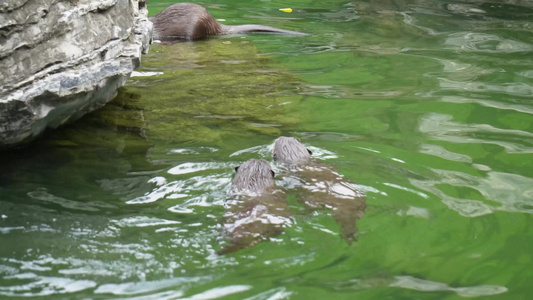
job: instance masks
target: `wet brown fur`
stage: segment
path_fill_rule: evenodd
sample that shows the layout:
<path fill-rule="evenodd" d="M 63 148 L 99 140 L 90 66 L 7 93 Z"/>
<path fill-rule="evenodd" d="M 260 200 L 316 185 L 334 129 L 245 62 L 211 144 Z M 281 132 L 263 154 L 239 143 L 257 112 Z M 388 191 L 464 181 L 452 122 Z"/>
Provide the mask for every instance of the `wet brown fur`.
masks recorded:
<path fill-rule="evenodd" d="M 256 195 L 263 194 L 268 191 L 268 189 L 274 187 L 274 174 L 269 163 L 265 160 L 261 159 L 250 159 L 236 168 L 236 172 L 231 189 L 233 193 L 255 194 Z"/>
<path fill-rule="evenodd" d="M 154 27 L 154 39 L 165 40 L 179 39 L 194 40 L 206 38 L 210 36 L 225 34 L 237 34 L 255 32 L 267 32 L 300 35 L 305 35 L 304 33 L 276 28 L 268 26 L 251 24 L 249 25 L 224 25 L 217 22 L 205 8 L 197 4 L 191 3 L 176 3 L 150 18 Z"/>
<path fill-rule="evenodd" d="M 282 137 L 284 136 L 278 138 L 275 142 L 273 152 L 273 157 L 278 161 L 283 163 L 292 164 L 304 163 L 312 158 L 309 150 L 294 137 Z"/>
<path fill-rule="evenodd" d="M 228 237 L 228 242 L 223 249 L 219 250 L 217 254 L 226 254 L 243 249 L 252 247 L 260 242 L 267 240 L 282 233 L 291 215 L 291 212 L 281 190 L 275 188 L 274 178 L 274 174 L 269 163 L 265 160 L 261 159 L 250 159 L 236 168 L 236 173 L 230 191 L 230 195 L 226 202 L 226 210 L 223 223 Z"/>
<path fill-rule="evenodd" d="M 364 214 L 366 206 L 364 194 L 360 191 L 356 189 L 339 174 L 331 166 L 311 158 L 311 152 L 295 138 L 291 137 L 280 137 L 274 142 L 273 155 L 274 159 L 282 164 L 282 166 L 290 176 L 296 179 L 299 183 L 298 188 L 300 201 L 310 210 L 323 209 L 328 208 L 332 210 L 332 215 L 341 226 L 341 236 L 349 243 L 356 240 L 355 236 L 357 232 L 356 223 Z"/>

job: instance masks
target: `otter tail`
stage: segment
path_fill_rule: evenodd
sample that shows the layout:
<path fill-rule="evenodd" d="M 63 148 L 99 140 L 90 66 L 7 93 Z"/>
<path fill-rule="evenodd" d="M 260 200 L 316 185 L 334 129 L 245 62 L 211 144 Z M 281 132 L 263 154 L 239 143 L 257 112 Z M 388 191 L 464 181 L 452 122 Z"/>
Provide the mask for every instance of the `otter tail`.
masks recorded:
<path fill-rule="evenodd" d="M 247 25 L 222 25 L 222 34 L 240 34 L 245 33 L 262 32 L 275 33 L 284 34 L 297 35 L 304 36 L 309 34 L 296 31 L 286 30 L 264 25 L 249 24 Z"/>

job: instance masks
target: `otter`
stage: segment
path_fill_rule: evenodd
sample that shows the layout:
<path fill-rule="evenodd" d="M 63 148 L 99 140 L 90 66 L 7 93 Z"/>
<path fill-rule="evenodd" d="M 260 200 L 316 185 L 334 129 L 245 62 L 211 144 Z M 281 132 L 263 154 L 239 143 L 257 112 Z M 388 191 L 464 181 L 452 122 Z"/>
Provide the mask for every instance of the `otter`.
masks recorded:
<path fill-rule="evenodd" d="M 205 8 L 197 4 L 191 3 L 175 3 L 149 19 L 153 23 L 154 33 L 153 39 L 164 40 L 178 39 L 193 40 L 203 39 L 210 36 L 228 34 L 237 34 L 257 32 L 265 32 L 286 34 L 299 35 L 305 35 L 307 34 L 295 31 L 285 30 L 268 26 L 251 24 L 247 25 L 224 25 L 217 22 Z"/>
<path fill-rule="evenodd" d="M 236 173 L 225 205 L 226 209 L 224 216 L 223 225 L 228 237 L 229 242 L 217 254 L 225 254 L 251 247 L 261 242 L 281 234 L 287 226 L 291 224 L 290 218 L 292 214 L 285 199 L 283 191 L 275 187 L 274 179 L 275 175 L 267 161 L 262 159 L 250 159 L 235 169 Z"/>
<path fill-rule="evenodd" d="M 285 137 L 281 136 L 274 142 L 273 157 L 274 159 L 280 162 L 291 165 L 306 164 L 311 158 L 312 152 L 308 149 L 295 138 L 291 137 Z"/>
<path fill-rule="evenodd" d="M 356 188 L 341 175 L 336 172 L 332 167 L 319 161 L 313 159 L 309 150 L 295 138 L 291 137 L 280 137 L 274 141 L 273 154 L 274 159 L 281 164 L 281 168 L 286 170 L 289 174 L 285 181 L 291 185 L 296 187 L 299 192 L 300 200 L 308 208 L 312 210 L 323 209 L 328 208 L 332 210 L 332 214 L 334 218 L 341 227 L 341 237 L 349 244 L 356 240 L 355 236 L 357 232 L 356 222 L 363 216 L 366 206 L 364 194 Z"/>
<path fill-rule="evenodd" d="M 270 165 L 265 159 L 250 159 L 234 169 L 236 171 L 231 189 L 231 193 L 235 195 L 239 194 L 244 195 L 255 195 L 259 196 L 268 193 L 274 185 L 274 178 L 275 174 Z"/>

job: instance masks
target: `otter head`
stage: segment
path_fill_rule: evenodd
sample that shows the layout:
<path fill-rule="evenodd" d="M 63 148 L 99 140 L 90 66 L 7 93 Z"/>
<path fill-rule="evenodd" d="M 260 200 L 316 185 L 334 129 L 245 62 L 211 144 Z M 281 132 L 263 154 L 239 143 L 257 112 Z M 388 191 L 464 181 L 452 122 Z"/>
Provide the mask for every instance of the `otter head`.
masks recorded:
<path fill-rule="evenodd" d="M 270 165 L 265 159 L 250 159 L 239 166 L 235 168 L 236 173 L 233 181 L 232 190 L 233 192 L 238 193 L 242 192 L 256 194 L 261 194 L 274 185 L 274 178 L 275 174 Z"/>
<path fill-rule="evenodd" d="M 196 40 L 206 38 L 212 35 L 219 35 L 222 31 L 221 26 L 209 13 L 205 8 L 197 4 L 191 3 L 177 3 L 168 7 L 164 10 L 150 18 L 154 28 L 154 39 L 168 40 L 177 39 Z"/>
<path fill-rule="evenodd" d="M 273 155 L 274 159 L 282 163 L 295 164 L 303 163 L 307 161 L 311 158 L 311 151 L 309 150 L 295 138 L 291 137 L 279 137 L 274 144 Z"/>

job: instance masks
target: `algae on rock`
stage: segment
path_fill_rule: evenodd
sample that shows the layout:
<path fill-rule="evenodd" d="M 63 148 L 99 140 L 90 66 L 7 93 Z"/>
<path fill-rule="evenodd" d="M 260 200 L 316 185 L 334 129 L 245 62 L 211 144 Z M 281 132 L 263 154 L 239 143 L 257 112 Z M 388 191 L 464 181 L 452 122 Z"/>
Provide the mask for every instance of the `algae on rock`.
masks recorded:
<path fill-rule="evenodd" d="M 159 72 L 159 75 L 148 77 L 134 77 L 128 84 L 127 91 L 141 95 L 147 127 L 146 133 L 149 139 L 171 142 L 182 142 L 193 141 L 201 143 L 218 144 L 229 138 L 249 136 L 260 134 L 275 136 L 280 135 L 280 127 L 297 123 L 297 116 L 288 117 L 285 113 L 287 104 L 297 104 L 301 97 L 295 95 L 294 90 L 300 84 L 298 80 L 289 74 L 273 68 L 268 58 L 259 54 L 254 44 L 248 41 L 237 38 L 215 39 L 193 43 L 178 43 L 170 45 L 153 45 L 151 53 L 144 57 L 142 71 Z"/>

